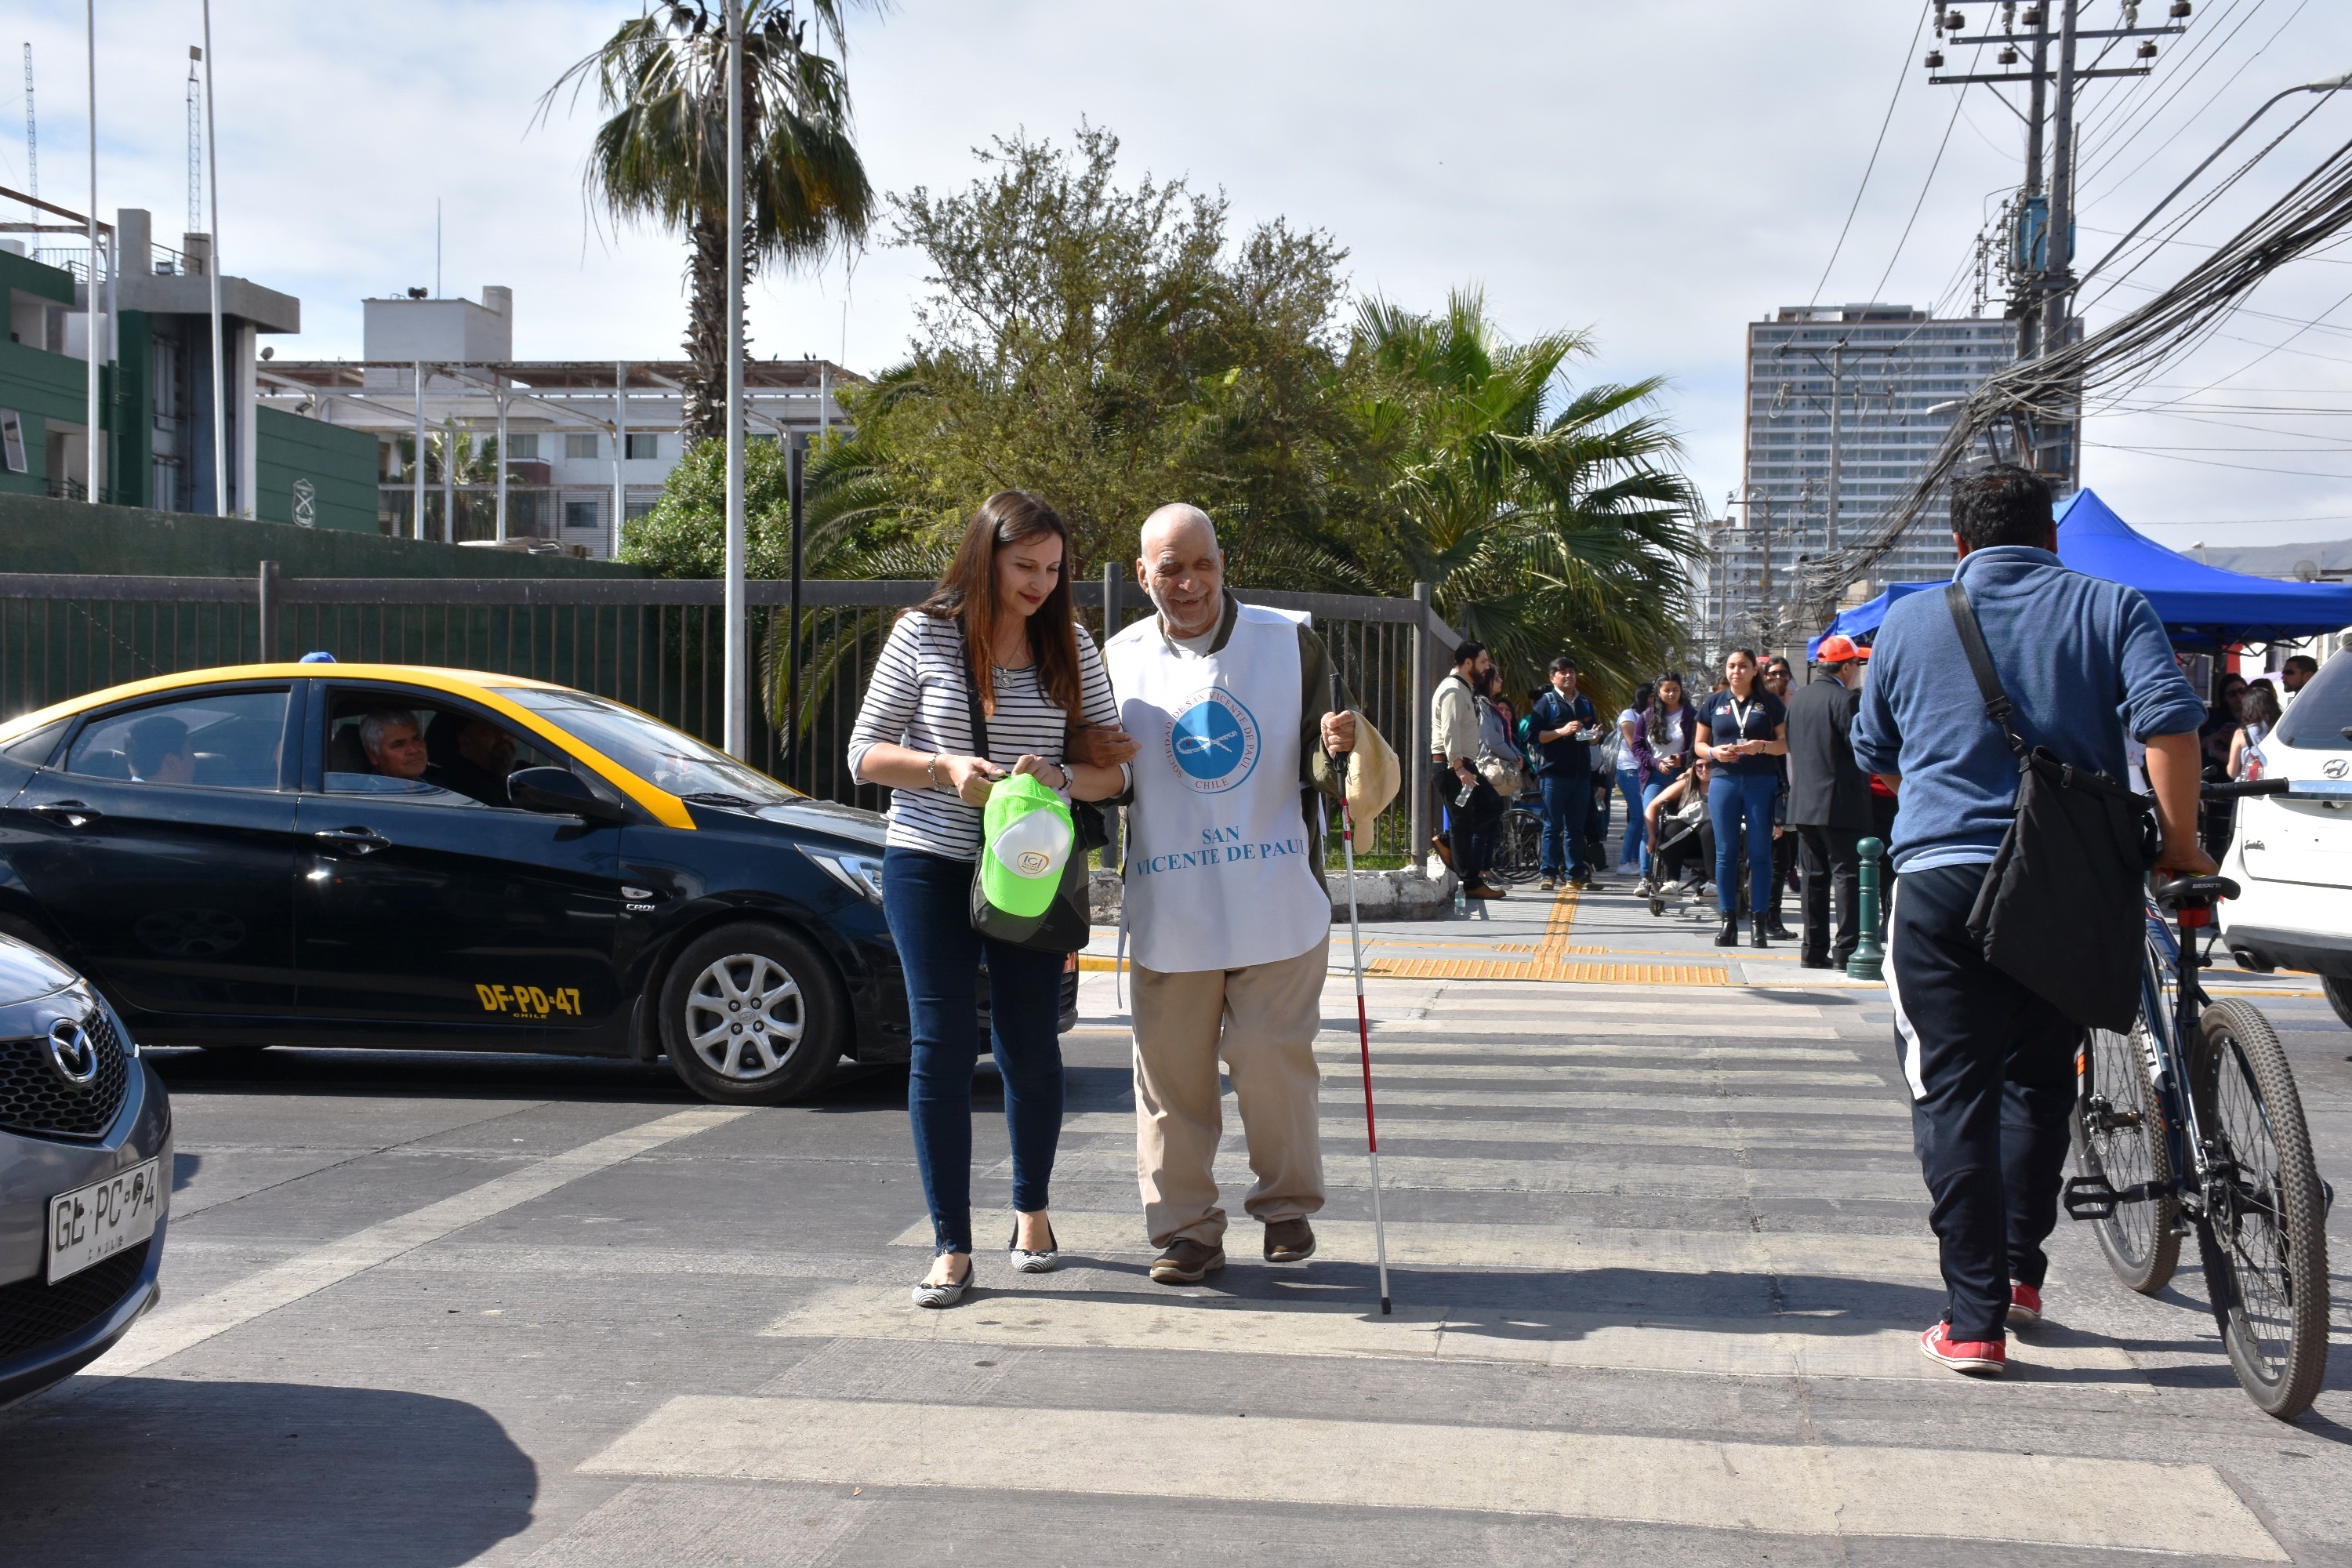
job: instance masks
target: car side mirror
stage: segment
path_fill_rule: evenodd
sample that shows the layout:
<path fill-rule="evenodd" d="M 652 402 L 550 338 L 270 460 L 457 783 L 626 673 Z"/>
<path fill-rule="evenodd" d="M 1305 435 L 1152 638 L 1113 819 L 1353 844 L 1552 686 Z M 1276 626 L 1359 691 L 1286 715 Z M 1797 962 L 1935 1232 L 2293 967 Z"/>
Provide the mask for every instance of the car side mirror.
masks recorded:
<path fill-rule="evenodd" d="M 518 770 L 507 778 L 509 797 L 518 807 L 538 813 L 573 816 L 593 824 L 618 824 L 628 820 L 627 809 L 595 794 L 586 782 L 566 768 L 541 766 Z"/>

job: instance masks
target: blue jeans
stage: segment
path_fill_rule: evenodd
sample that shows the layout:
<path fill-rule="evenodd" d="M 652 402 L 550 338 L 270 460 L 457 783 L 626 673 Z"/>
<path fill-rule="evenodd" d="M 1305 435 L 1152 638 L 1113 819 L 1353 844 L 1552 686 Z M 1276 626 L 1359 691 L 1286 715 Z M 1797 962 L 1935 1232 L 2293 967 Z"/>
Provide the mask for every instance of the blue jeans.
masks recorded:
<path fill-rule="evenodd" d="M 1638 864 L 1646 871 L 1648 860 L 1643 809 L 1646 803 L 1644 792 L 1636 772 L 1620 771 L 1615 775 L 1616 784 L 1625 804 L 1626 822 L 1618 858 L 1621 864 Z"/>
<path fill-rule="evenodd" d="M 1066 1092 L 1057 1027 L 1063 957 L 984 939 L 971 927 L 969 902 L 976 864 L 893 847 L 885 850 L 884 910 L 907 977 L 912 1037 L 909 1107 L 918 1164 L 940 1252 L 971 1252 L 970 1176 L 971 1159 L 971 1080 L 979 1052 L 978 976 L 984 960 L 989 976 L 992 1048 L 1002 1079 L 1012 1153 L 1013 1208 L 1024 1213 L 1045 1209 Z"/>
<path fill-rule="evenodd" d="M 1648 805 L 1675 783 L 1679 774 L 1671 775 L 1662 773 L 1653 775 L 1650 781 L 1643 789 L 1641 800 L 1643 813 L 1646 814 Z M 1636 817 L 1642 825 L 1643 840 L 1642 863 L 1643 871 L 1648 874 L 1653 868 L 1653 856 L 1648 845 L 1648 832 L 1645 815 Z"/>
<path fill-rule="evenodd" d="M 1539 861 L 1541 874 L 1548 878 L 1587 879 L 1591 875 L 1585 850 L 1585 826 L 1591 805 L 1591 782 L 1589 772 L 1547 772 L 1537 776 L 1541 798 L 1542 827 Z"/>
<path fill-rule="evenodd" d="M 1750 910 L 1760 919 L 1775 906 L 1771 816 L 1780 784 L 1776 772 L 1738 773 L 1718 768 L 1710 782 L 1707 805 L 1717 840 L 1716 879 L 1719 910 L 1727 914 L 1738 910 L 1738 859 L 1744 848 L 1748 860 Z"/>

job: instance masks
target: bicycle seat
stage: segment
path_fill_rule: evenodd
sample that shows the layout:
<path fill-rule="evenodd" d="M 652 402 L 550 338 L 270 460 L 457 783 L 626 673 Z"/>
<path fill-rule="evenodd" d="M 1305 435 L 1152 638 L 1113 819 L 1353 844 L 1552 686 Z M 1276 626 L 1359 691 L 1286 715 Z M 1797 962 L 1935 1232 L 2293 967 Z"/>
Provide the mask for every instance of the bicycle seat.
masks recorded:
<path fill-rule="evenodd" d="M 2200 907 L 2214 900 L 2233 900 L 2242 897 L 2240 886 L 2232 879 L 2219 876 L 2176 879 L 2162 884 L 2158 890 L 2158 900 L 2164 908 L 2172 909 L 2187 903 Z"/>

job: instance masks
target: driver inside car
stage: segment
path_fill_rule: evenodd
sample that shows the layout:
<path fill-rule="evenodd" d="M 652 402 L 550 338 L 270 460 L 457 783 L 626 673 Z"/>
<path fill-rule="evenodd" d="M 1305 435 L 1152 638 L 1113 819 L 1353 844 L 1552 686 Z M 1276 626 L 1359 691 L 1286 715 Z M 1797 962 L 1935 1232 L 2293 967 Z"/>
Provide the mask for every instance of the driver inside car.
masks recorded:
<path fill-rule="evenodd" d="M 445 712 L 434 719 L 425 750 L 436 758 L 425 773 L 427 780 L 438 786 L 467 796 L 486 805 L 503 807 L 512 805 L 507 778 L 514 770 L 518 743 L 515 736 L 502 727 L 480 717 Z"/>

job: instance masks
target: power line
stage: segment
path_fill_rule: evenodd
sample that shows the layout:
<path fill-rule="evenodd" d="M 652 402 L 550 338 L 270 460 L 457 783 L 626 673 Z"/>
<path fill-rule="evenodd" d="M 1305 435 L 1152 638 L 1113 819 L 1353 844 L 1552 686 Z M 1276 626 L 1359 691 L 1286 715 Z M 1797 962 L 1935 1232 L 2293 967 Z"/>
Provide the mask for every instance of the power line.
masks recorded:
<path fill-rule="evenodd" d="M 1905 50 L 1895 92 L 1891 96 L 1859 186 L 1827 263 L 1809 302 L 1808 309 L 1817 304 L 1848 235 L 1861 202 L 1866 191 L 1894 113 L 1908 77 L 1911 55 L 1926 25 L 1927 11 L 1923 11 Z M 1938 10 L 1941 0 L 1930 0 L 1929 10 Z"/>

